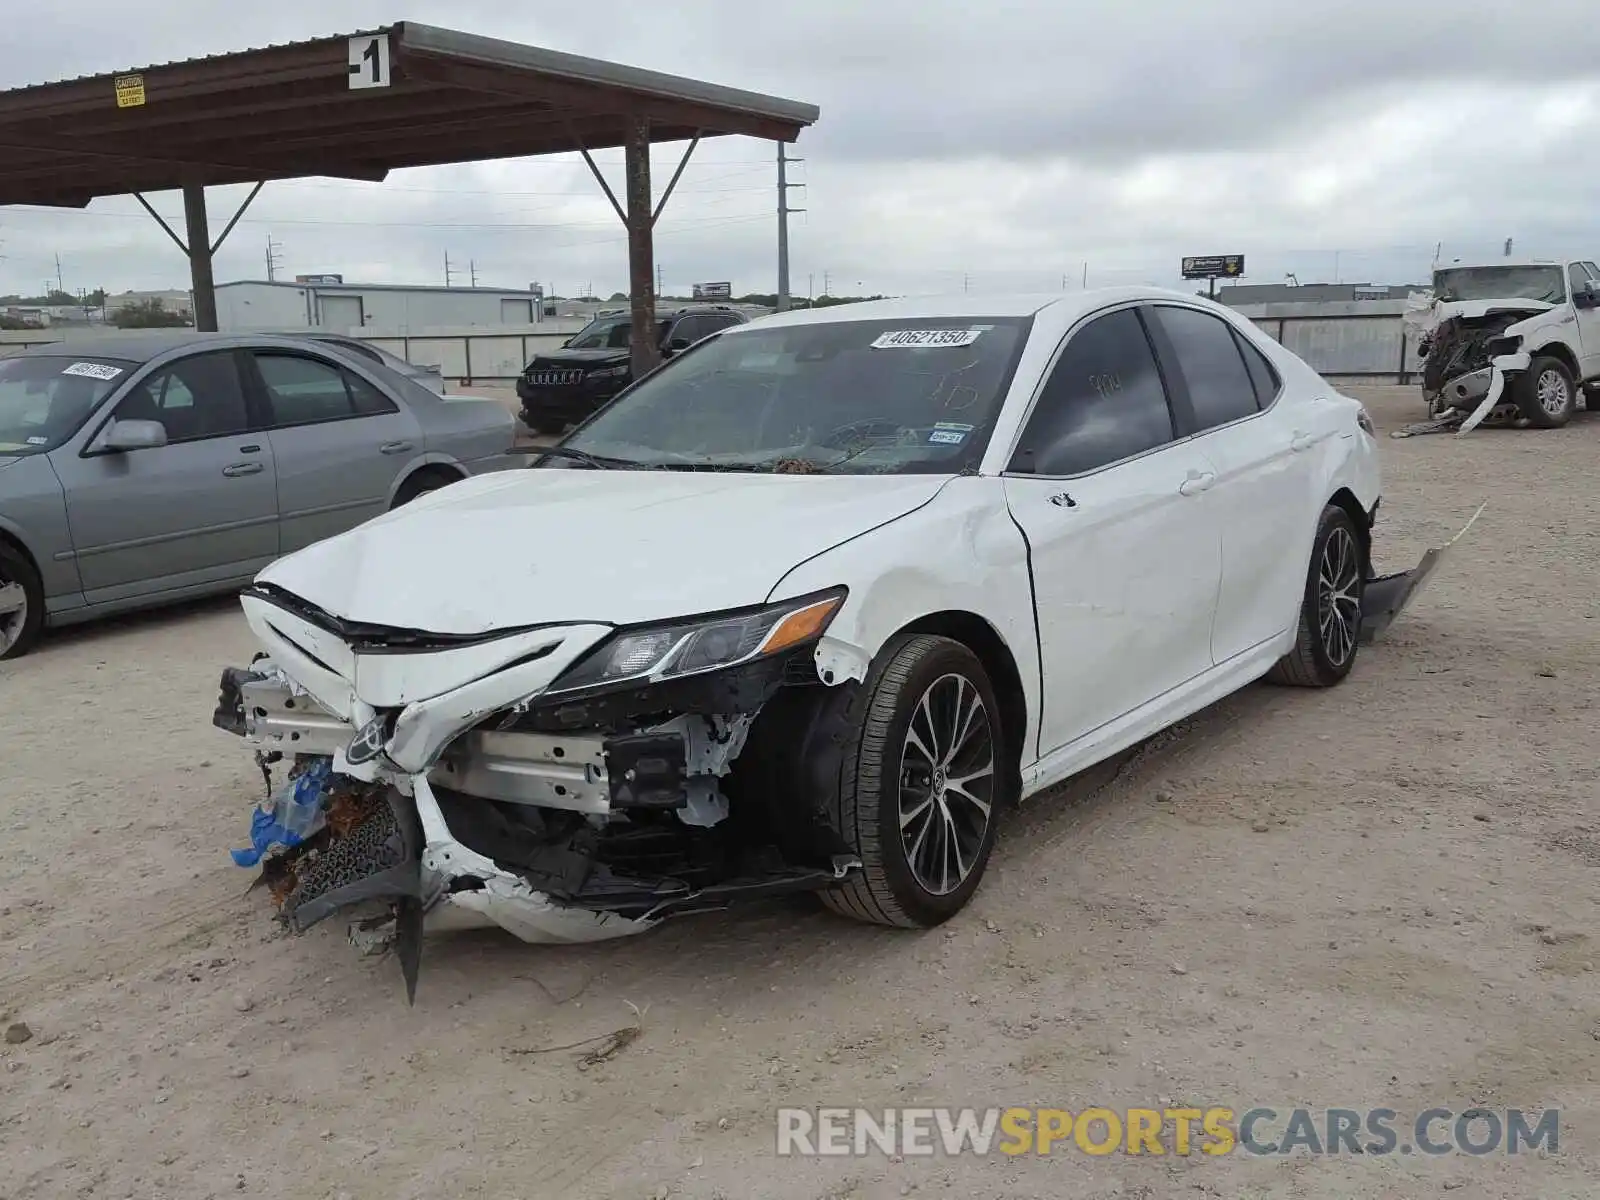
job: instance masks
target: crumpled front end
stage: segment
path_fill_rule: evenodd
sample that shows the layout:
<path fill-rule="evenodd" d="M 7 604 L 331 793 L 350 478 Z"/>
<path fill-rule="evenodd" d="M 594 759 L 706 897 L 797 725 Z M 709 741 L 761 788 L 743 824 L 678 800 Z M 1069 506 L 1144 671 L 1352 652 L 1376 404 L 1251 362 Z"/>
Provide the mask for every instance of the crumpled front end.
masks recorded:
<path fill-rule="evenodd" d="M 265 652 L 247 667 L 225 670 L 213 723 L 256 747 L 270 796 L 253 814 L 249 848 L 233 855 L 241 865 L 257 866 L 287 925 L 299 932 L 339 912 L 378 909 L 414 992 L 423 929 L 494 924 L 529 942 L 597 941 L 646 931 L 667 916 L 727 906 L 733 899 L 829 887 L 859 868 L 815 797 L 827 795 L 825 749 L 805 764 L 785 759 L 838 705 L 847 686 L 824 686 L 814 662 L 815 645 L 843 594 L 636 631 L 574 623 L 477 636 L 443 636 L 342 622 L 279 589 L 257 586 L 243 596 L 244 611 Z M 288 776 L 273 790 L 275 767 Z"/>
<path fill-rule="evenodd" d="M 1539 301 L 1511 300 L 1446 303 L 1431 301 L 1425 309 L 1414 304 L 1404 320 L 1409 333 L 1416 337 L 1418 350 L 1423 359 L 1422 388 L 1431 422 L 1402 432 L 1408 435 L 1452 428 L 1465 433 L 1480 424 L 1518 424 L 1522 417 L 1513 392 L 1518 378 L 1531 364 L 1525 340 L 1544 325 L 1550 306 Z"/>

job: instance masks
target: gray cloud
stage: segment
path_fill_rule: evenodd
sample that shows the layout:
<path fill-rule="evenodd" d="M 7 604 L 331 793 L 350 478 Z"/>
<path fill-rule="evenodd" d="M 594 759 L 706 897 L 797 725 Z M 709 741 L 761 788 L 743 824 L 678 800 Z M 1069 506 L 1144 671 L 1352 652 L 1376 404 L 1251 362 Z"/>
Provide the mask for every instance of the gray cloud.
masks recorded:
<path fill-rule="evenodd" d="M 414 18 L 817 102 L 823 120 L 796 145 L 805 214 L 793 223 L 795 286 L 839 291 L 1043 290 L 1094 282 L 1171 282 L 1182 253 L 1246 252 L 1253 280 L 1334 278 L 1408 282 L 1423 277 L 1439 242 L 1448 256 L 1494 254 L 1508 235 L 1527 253 L 1600 252 L 1591 242 L 1600 176 L 1582 168 L 1600 142 L 1600 49 L 1591 0 L 1546 0 L 1531 37 L 1526 13 L 1464 0 L 1227 2 L 1006 0 L 981 7 L 938 0 L 764 0 L 757 11 L 747 0 L 513 7 L 482 0 L 412 0 Z M 377 281 L 443 281 L 445 255 L 485 283 L 618 291 L 626 280 L 623 230 L 581 163 L 564 158 L 398 172 L 382 187 L 314 180 L 270 185 L 218 258 L 219 278 L 262 276 L 268 236 L 281 243 L 286 272 L 332 270 Z M 0 43 L 0 77 L 19 84 L 349 30 L 393 20 L 392 0 L 283 0 L 251 10 L 187 0 L 137 12 L 105 0 L 36 9 Z M 741 138 L 705 142 L 658 227 L 658 256 L 669 291 L 702 279 L 732 279 L 741 291 L 774 287 L 772 145 Z M 79 214 L 0 209 L 0 291 L 38 290 L 60 252 L 69 287 L 181 285 L 182 259 L 131 200 L 108 199 Z M 218 223 L 240 196 L 230 188 L 211 198 Z M 677 155 L 662 147 L 656 169 L 663 180 Z"/>

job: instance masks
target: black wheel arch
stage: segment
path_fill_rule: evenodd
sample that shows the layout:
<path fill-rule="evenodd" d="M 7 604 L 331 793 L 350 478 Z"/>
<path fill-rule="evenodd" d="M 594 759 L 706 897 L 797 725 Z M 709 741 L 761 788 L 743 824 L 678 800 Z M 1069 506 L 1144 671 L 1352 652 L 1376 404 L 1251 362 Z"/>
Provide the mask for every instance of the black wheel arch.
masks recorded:
<path fill-rule="evenodd" d="M 855 680 L 829 685 L 817 680 L 781 688 L 764 706 L 751 728 L 746 746 L 735 762 L 729 780 L 734 798 L 745 796 L 765 810 L 765 817 L 784 845 L 819 857 L 846 852 L 845 844 L 827 838 L 829 804 L 855 724 L 862 718 L 867 688 Z M 1010 801 L 1020 795 L 1022 757 L 1028 742 L 1028 714 L 1019 667 L 1007 643 L 985 618 L 967 610 L 949 610 L 927 614 L 894 631 L 874 658 L 874 668 L 909 639 L 921 635 L 943 636 L 964 646 L 976 656 L 989 679 L 999 705 L 1004 751 L 1002 759 L 1008 774 L 1002 794 Z"/>
<path fill-rule="evenodd" d="M 1339 488 L 1328 500 L 1328 505 L 1337 506 L 1349 515 L 1356 529 L 1362 561 L 1361 566 L 1364 578 L 1370 578 L 1375 574 L 1372 559 L 1372 519 L 1349 488 Z"/>
<path fill-rule="evenodd" d="M 439 487 L 466 479 L 468 473 L 453 464 L 430 462 L 419 465 L 402 478 L 395 490 L 393 503 L 398 503 L 403 499 L 414 498 L 422 489 L 422 485 L 431 480 L 440 480 Z"/>

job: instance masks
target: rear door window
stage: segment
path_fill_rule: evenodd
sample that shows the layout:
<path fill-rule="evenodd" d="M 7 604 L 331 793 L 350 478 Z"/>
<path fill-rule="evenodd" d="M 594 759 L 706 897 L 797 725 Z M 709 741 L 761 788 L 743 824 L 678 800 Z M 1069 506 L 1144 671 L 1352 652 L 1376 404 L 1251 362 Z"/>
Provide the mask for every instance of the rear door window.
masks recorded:
<path fill-rule="evenodd" d="M 278 428 L 354 417 L 361 412 L 347 380 L 353 378 L 342 370 L 319 360 L 297 355 L 261 352 L 254 356 L 271 409 L 272 426 Z"/>
<path fill-rule="evenodd" d="M 1258 413 L 1257 391 L 1230 325 L 1219 317 L 1194 309 L 1159 304 L 1152 309 L 1170 341 L 1187 389 L 1195 418 L 1197 433 Z"/>
<path fill-rule="evenodd" d="M 1154 354 L 1139 313 L 1131 307 L 1095 319 L 1071 336 L 1044 385 L 1012 460 L 1010 470 L 1056 476 L 1086 473 L 1166 444 L 1174 439 L 1174 421 Z"/>

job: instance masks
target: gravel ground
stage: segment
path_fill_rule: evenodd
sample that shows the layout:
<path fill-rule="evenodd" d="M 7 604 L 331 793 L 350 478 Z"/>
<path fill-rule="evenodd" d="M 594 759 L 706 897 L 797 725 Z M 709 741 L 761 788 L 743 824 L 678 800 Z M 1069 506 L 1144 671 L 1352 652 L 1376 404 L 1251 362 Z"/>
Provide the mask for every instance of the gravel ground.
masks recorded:
<path fill-rule="evenodd" d="M 242 745 L 208 725 L 219 667 L 247 660 L 252 643 L 232 601 L 66 632 L 0 672 L 0 1024 L 26 1023 L 31 1039 L 0 1045 L 0 1197 L 586 1198 L 1105 1197 L 1593 1197 L 1600 1172 L 1600 792 L 1594 751 L 1600 687 L 1600 527 L 1589 512 L 1600 454 L 1600 416 L 1582 416 L 1566 430 L 1383 441 L 1388 473 L 1379 566 L 1403 567 L 1456 531 L 1483 498 L 1493 502 L 1412 610 L 1342 687 L 1321 694 L 1254 687 L 1216 705 L 1120 764 L 1028 805 L 1004 831 L 989 876 L 970 909 L 946 928 L 916 935 L 854 925 L 798 901 L 685 920 L 636 941 L 552 950 L 487 932 L 430 938 L 416 1008 L 407 1008 L 394 961 L 359 957 L 336 920 L 297 938 L 282 936 L 225 849 L 240 844 L 262 781 Z M 1428 1107 L 1562 1107 L 1560 1154 L 1519 1157 L 1099 1157 L 775 1160 L 774 1109 L 825 1104 L 1159 1106 L 1395 1108 L 1405 1120 Z M 589 1066 L 561 1046 L 633 1024 L 643 1032 L 607 1062 Z M 1362 391 L 1385 429 L 1414 420 L 1421 407 L 1411 388 Z"/>

